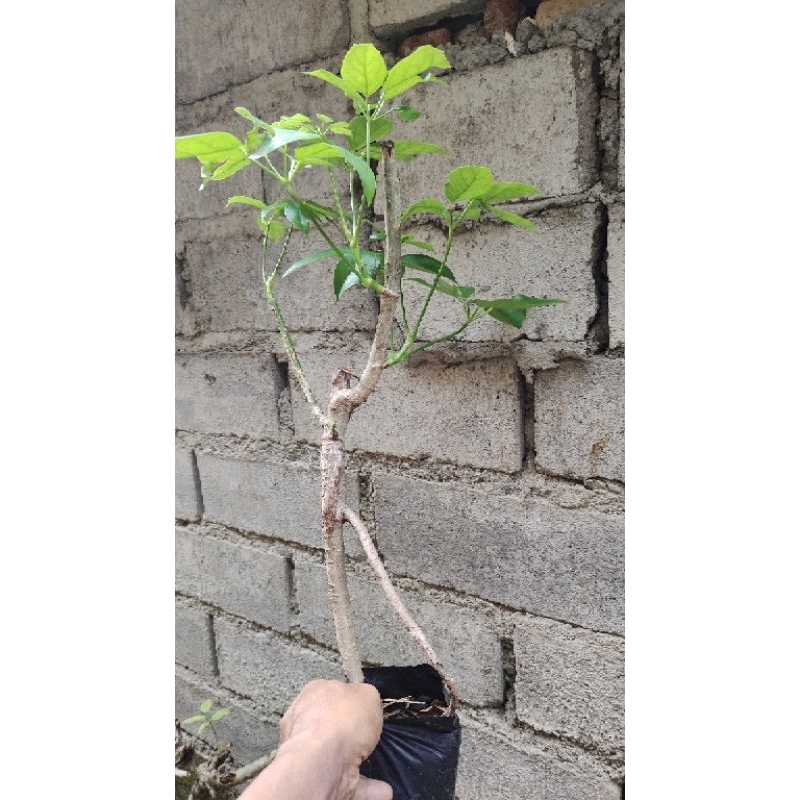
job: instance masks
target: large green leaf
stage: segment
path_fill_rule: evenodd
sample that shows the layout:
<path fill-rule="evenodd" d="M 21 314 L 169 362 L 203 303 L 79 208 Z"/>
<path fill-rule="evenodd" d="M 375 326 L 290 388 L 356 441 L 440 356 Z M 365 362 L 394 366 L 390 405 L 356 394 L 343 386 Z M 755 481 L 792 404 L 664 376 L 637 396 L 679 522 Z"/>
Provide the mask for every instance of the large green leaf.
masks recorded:
<path fill-rule="evenodd" d="M 233 110 L 238 114 L 252 123 L 257 127 L 271 129 L 270 125 L 254 115 L 250 111 L 243 107 L 237 107 Z"/>
<path fill-rule="evenodd" d="M 533 196 L 537 195 L 542 193 L 536 187 L 530 184 L 515 182 L 500 182 L 494 184 L 489 192 L 483 195 L 482 199 L 488 202 L 493 203 Z"/>
<path fill-rule="evenodd" d="M 225 707 L 217 710 L 212 716 L 210 720 L 212 722 L 217 721 L 222 718 L 232 713 L 230 708 Z"/>
<path fill-rule="evenodd" d="M 308 131 L 282 128 L 277 128 L 272 136 L 268 134 L 263 137 L 261 145 L 253 152 L 248 155 L 251 159 L 256 160 L 267 155 L 272 152 L 287 145 L 297 141 L 319 141 L 320 137 L 318 133 Z"/>
<path fill-rule="evenodd" d="M 367 43 L 353 45 L 348 51 L 343 60 L 340 72 L 342 79 L 365 97 L 369 97 L 382 86 L 387 75 L 387 70 L 383 57 L 374 45 Z"/>
<path fill-rule="evenodd" d="M 447 266 L 441 267 L 441 261 L 429 256 L 422 254 L 403 254 L 401 257 L 401 262 L 404 266 L 430 273 L 434 275 L 439 274 L 443 277 L 456 282 L 455 276 Z"/>
<path fill-rule="evenodd" d="M 421 81 L 420 74 L 432 68 L 448 69 L 451 65 L 442 51 L 430 45 L 423 45 L 395 64 L 389 71 L 383 84 L 383 99 L 388 100 L 404 92 Z"/>
<path fill-rule="evenodd" d="M 234 154 L 226 161 L 214 169 L 212 173 L 208 176 L 208 180 L 220 181 L 226 179 L 241 170 L 250 165 L 250 160 L 241 150 Z"/>
<path fill-rule="evenodd" d="M 312 165 L 331 165 L 332 162 L 338 162 L 342 158 L 341 153 L 334 149 L 333 145 L 328 142 L 319 142 L 314 144 L 298 147 L 294 152 L 294 156 L 301 166 Z"/>
<path fill-rule="evenodd" d="M 336 145 L 329 145 L 335 150 L 354 168 L 360 178 L 362 187 L 367 203 L 371 203 L 375 195 L 376 187 L 376 179 L 368 163 L 347 150 Z"/>
<path fill-rule="evenodd" d="M 486 210 L 506 222 L 524 228 L 535 231 L 536 227 L 532 222 L 525 218 L 501 208 L 482 202 L 482 207 Z"/>
<path fill-rule="evenodd" d="M 329 249 L 321 250 L 307 256 L 292 263 L 283 274 L 283 277 L 287 277 L 307 265 L 322 260 L 338 256 L 337 250 L 330 248 Z"/>
<path fill-rule="evenodd" d="M 516 294 L 510 298 L 501 298 L 486 300 L 474 300 L 473 303 L 477 306 L 486 309 L 519 310 L 525 310 L 532 307 L 539 307 L 557 304 L 566 302 L 559 299 L 540 298 L 528 296 L 521 294 Z"/>
<path fill-rule="evenodd" d="M 307 215 L 306 210 L 301 204 L 294 202 L 287 202 L 283 209 L 283 214 L 290 222 L 301 230 L 306 236 L 309 232 L 311 222 L 311 218 Z"/>
<path fill-rule="evenodd" d="M 245 196 L 233 196 L 227 200 L 227 206 L 234 204 L 242 204 L 254 207 L 262 210 L 263 211 L 267 211 L 269 207 L 261 200 Z"/>
<path fill-rule="evenodd" d="M 327 82 L 336 87 L 356 103 L 363 103 L 362 99 L 357 89 L 347 81 L 336 75 L 324 69 L 320 69 L 305 73 Z"/>
<path fill-rule="evenodd" d="M 350 140 L 350 145 L 353 151 L 358 151 L 365 147 L 366 143 L 366 121 L 364 117 L 359 116 L 350 121 L 350 129 L 353 135 Z M 384 118 L 372 120 L 370 126 L 370 143 L 389 135 L 395 124 L 391 120 Z"/>
<path fill-rule="evenodd" d="M 428 214 L 438 216 L 445 220 L 448 220 L 449 212 L 440 201 L 433 199 L 424 199 L 411 204 L 401 213 L 401 222 L 416 214 Z"/>
<path fill-rule="evenodd" d="M 487 167 L 468 165 L 457 168 L 449 173 L 444 189 L 446 197 L 452 202 L 459 202 L 481 197 L 493 187 L 493 178 L 491 172 Z"/>
<path fill-rule="evenodd" d="M 354 271 L 353 265 L 347 260 L 342 259 L 336 265 L 333 276 L 334 293 L 338 301 L 348 289 L 360 282 L 358 276 Z"/>
<path fill-rule="evenodd" d="M 240 153 L 243 144 L 235 135 L 225 132 L 208 132 L 204 133 L 175 137 L 175 159 L 195 157 L 203 163 L 222 163 L 233 155 Z"/>
<path fill-rule="evenodd" d="M 444 154 L 448 153 L 444 148 L 430 143 L 413 141 L 394 141 L 394 154 L 397 159 L 403 161 L 408 160 L 417 155 L 427 153 Z"/>

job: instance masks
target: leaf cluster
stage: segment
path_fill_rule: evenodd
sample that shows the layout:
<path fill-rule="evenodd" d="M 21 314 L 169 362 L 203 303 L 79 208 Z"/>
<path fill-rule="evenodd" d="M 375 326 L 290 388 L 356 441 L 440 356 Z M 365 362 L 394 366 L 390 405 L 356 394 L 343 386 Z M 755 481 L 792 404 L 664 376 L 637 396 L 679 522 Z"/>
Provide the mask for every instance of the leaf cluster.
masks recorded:
<path fill-rule="evenodd" d="M 226 707 L 221 707 L 212 712 L 213 702 L 211 699 L 206 699 L 201 703 L 199 708 L 200 714 L 189 717 L 181 722 L 182 725 L 191 725 L 199 723 L 196 733 L 200 735 L 209 725 L 216 738 L 216 733 L 213 728 L 213 723 L 223 718 L 231 713 L 231 709 Z"/>
<path fill-rule="evenodd" d="M 444 52 L 426 44 L 388 68 L 381 53 L 371 44 L 355 44 L 345 55 L 338 75 L 322 69 L 306 73 L 337 88 L 351 101 L 354 117 L 340 121 L 320 112 L 311 117 L 299 112 L 268 123 L 243 107 L 234 110 L 253 126 L 242 140 L 229 132 L 209 132 L 176 138 L 176 158 L 195 158 L 200 162 L 202 186 L 225 179 L 254 164 L 283 187 L 283 198 L 271 203 L 247 196 L 232 196 L 227 203 L 254 207 L 265 244 L 284 242 L 267 287 L 268 295 L 294 232 L 306 237 L 314 230 L 328 246 L 294 261 L 282 274 L 283 279 L 316 262 L 331 262 L 333 290 L 337 299 L 357 284 L 378 293 L 384 292 L 384 254 L 380 248 L 387 233 L 371 212 L 377 188 L 373 164 L 381 158 L 383 146 L 391 147 L 392 157 L 402 161 L 424 154 L 442 154 L 443 148 L 428 142 L 390 139 L 397 121 L 412 121 L 421 114 L 400 100 L 402 95 L 419 84 L 439 81 L 434 72 L 451 68 Z M 388 364 L 399 363 L 425 347 L 455 336 L 485 314 L 516 328 L 523 326 L 528 309 L 563 301 L 516 294 L 511 297 L 477 300 L 474 287 L 460 284 L 448 263 L 456 228 L 485 214 L 524 229 L 535 230 L 533 222 L 498 205 L 538 195 L 537 187 L 523 182 L 497 182 L 486 166 L 468 165 L 451 170 L 443 188 L 443 199 L 427 198 L 411 203 L 401 214 L 401 225 L 420 217 L 439 219 L 447 231 L 447 241 L 442 255 L 404 251 L 401 257 L 401 307 L 404 342 L 392 351 Z M 416 344 L 422 320 L 434 292 L 449 297 L 464 308 L 464 324 L 435 342 Z M 294 183 L 297 175 L 308 168 L 328 171 L 333 198 L 327 205 L 300 195 Z M 409 321 L 402 293 L 402 282 L 406 278 L 429 289 L 417 321 Z M 401 240 L 404 249 L 433 251 L 431 246 L 404 233 Z M 336 173 L 345 175 L 349 191 L 340 193 Z"/>

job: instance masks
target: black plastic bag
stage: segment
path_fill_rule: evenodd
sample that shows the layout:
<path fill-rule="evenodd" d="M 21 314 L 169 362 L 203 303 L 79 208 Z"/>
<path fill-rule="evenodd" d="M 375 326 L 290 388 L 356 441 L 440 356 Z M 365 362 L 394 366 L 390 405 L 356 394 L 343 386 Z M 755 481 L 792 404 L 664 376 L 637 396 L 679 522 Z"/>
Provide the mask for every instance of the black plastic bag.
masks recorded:
<path fill-rule="evenodd" d="M 394 790 L 393 800 L 453 800 L 455 788 L 461 730 L 457 715 L 447 716 L 413 716 L 385 719 L 380 740 L 370 757 L 362 764 L 361 773 L 366 776 L 388 782 Z M 417 666 L 364 668 L 365 682 L 375 686 L 383 699 L 397 699 L 411 696 L 426 703 L 438 700 L 446 706 L 450 699 L 440 676 L 429 664 L 422 664 Z"/>

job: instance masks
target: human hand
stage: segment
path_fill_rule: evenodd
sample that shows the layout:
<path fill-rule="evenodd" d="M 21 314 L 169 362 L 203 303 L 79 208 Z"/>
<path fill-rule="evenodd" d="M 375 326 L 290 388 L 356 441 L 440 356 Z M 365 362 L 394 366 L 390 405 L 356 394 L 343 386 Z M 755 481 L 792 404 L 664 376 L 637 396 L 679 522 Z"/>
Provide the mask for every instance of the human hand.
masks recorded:
<path fill-rule="evenodd" d="M 280 744 L 275 760 L 256 779 L 241 796 L 240 800 L 392 800 L 392 789 L 388 784 L 361 776 L 358 769 L 378 742 L 382 728 L 382 707 L 377 689 L 367 684 L 347 684 L 337 681 L 313 680 L 304 687 L 284 714 L 280 724 Z"/>

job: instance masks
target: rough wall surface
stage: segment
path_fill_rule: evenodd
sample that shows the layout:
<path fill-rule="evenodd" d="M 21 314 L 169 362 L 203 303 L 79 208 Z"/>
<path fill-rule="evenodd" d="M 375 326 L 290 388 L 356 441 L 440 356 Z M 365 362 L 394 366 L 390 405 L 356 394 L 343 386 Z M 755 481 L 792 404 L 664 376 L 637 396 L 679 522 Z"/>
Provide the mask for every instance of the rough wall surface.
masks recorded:
<path fill-rule="evenodd" d="M 460 163 L 486 164 L 498 179 L 533 182 L 543 195 L 511 207 L 536 221 L 538 234 L 481 221 L 457 237 L 452 266 L 465 282 L 565 298 L 567 304 L 533 313 L 520 333 L 486 318 L 459 341 L 384 374 L 377 396 L 355 415 L 349 431 L 348 503 L 363 515 L 397 587 L 461 689 L 464 736 L 457 788 L 458 800 L 620 800 L 624 787 L 624 419 L 624 110 L 623 3 L 618 0 L 522 2 L 513 39 L 485 33 L 486 1 L 297 0 L 293 4 L 245 1 L 223 9 L 204 0 L 177 0 L 177 132 L 247 129 L 232 109 L 242 104 L 265 120 L 300 110 L 348 119 L 348 108 L 332 88 L 300 73 L 320 67 L 335 70 L 350 43 L 370 37 L 390 59 L 411 35 L 442 42 L 454 69 L 443 84 L 422 86 L 411 103 L 423 113 L 403 138 L 434 140 L 449 154 L 409 162 L 400 174 L 406 199 L 439 195 L 445 173 Z M 274 199 L 255 168 L 200 193 L 198 165 L 185 161 L 176 164 L 176 717 L 189 717 L 206 696 L 235 710 L 219 728 L 241 764 L 276 746 L 279 715 L 306 680 L 340 676 L 323 570 L 317 476 L 318 432 L 293 378 L 260 286 L 259 237 L 248 210 L 225 210 L 225 198 L 238 193 Z M 321 395 L 334 367 L 360 369 L 377 309 L 371 297 L 354 290 L 336 304 L 325 269 L 311 269 L 280 286 L 280 300 L 312 384 Z M 364 658 L 373 665 L 423 661 L 393 617 L 353 538 L 347 544 L 354 605 Z M 448 328 L 450 307 L 434 307 L 424 335 L 432 339 Z M 441 233 L 421 225 L 414 234 L 433 242 Z M 311 181 L 308 193 L 326 194 L 329 186 Z"/>

